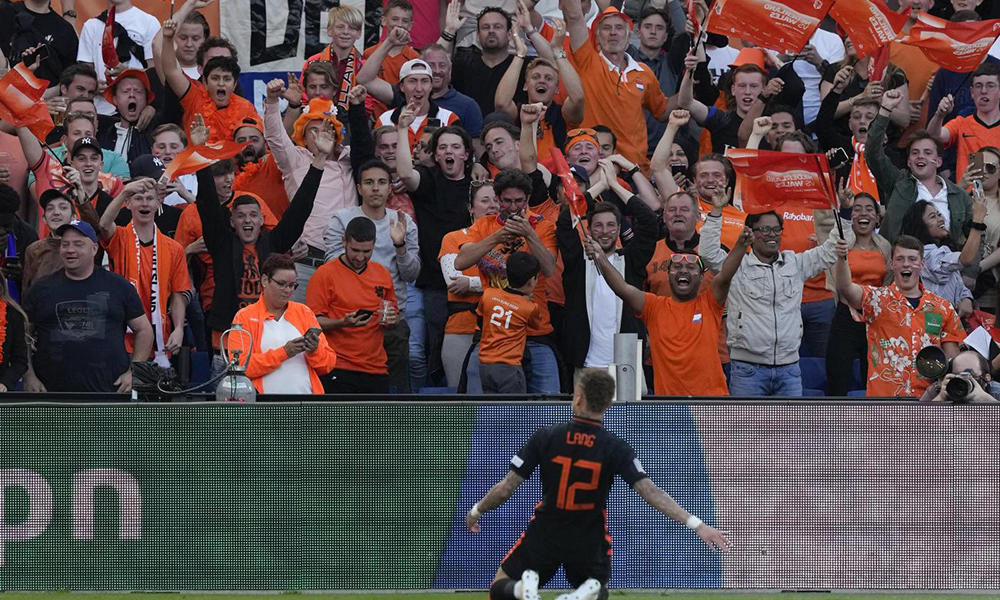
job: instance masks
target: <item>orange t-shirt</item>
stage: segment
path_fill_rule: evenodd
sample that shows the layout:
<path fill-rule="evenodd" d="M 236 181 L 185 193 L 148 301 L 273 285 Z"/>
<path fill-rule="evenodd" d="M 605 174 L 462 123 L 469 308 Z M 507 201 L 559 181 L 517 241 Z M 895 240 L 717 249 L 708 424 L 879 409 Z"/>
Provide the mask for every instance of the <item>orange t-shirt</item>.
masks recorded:
<path fill-rule="evenodd" d="M 506 271 L 506 257 L 516 251 L 532 252 L 522 237 L 508 244 L 499 244 L 478 261 L 478 265 L 484 288 L 489 287 L 502 289 L 507 286 Z M 547 305 L 548 300 L 547 289 L 547 277 L 540 274 L 532 298 L 541 311 L 542 316 L 536 325 L 529 328 L 528 336 L 541 336 L 552 332 Z M 529 209 L 527 213 L 528 218 L 535 221 L 534 230 L 544 245 L 554 257 L 558 257 L 558 250 L 554 223 Z M 468 236 L 464 243 L 473 243 L 481 241 L 503 227 L 496 216 L 488 216 L 478 219 L 468 230 Z"/>
<path fill-rule="evenodd" d="M 523 358 L 529 329 L 538 327 L 542 318 L 542 310 L 532 299 L 516 292 L 495 288 L 485 289 L 476 313 L 482 317 L 482 335 L 480 343 L 479 358 L 480 362 L 488 364 L 504 364 L 520 366 Z"/>
<path fill-rule="evenodd" d="M 731 250 L 742 233 L 745 226 L 746 213 L 731 205 L 723 209 L 722 220 L 721 244 Z M 711 204 L 699 199 L 699 209 L 702 217 L 696 225 L 696 230 L 700 232 L 706 217 L 713 209 Z"/>
<path fill-rule="evenodd" d="M 649 329 L 649 339 L 653 358 L 654 380 L 654 390 L 657 395 L 729 396 L 720 358 L 716 349 L 722 322 L 723 305 L 719 304 L 710 288 L 701 291 L 693 301 L 683 302 L 646 293 L 644 306 L 640 317 Z"/>
<path fill-rule="evenodd" d="M 868 378 L 866 395 L 870 397 L 920 397 L 931 382 L 919 376 L 914 365 L 917 353 L 927 345 L 941 345 L 946 342 L 961 343 L 965 335 L 957 314 L 949 302 L 924 290 L 917 307 L 913 308 L 895 284 L 885 287 L 863 286 L 861 314 L 867 324 L 868 354 Z"/>
<path fill-rule="evenodd" d="M 654 116 L 660 115 L 666 110 L 667 102 L 657 79 L 648 66 L 628 58 L 630 66 L 622 73 L 611 69 L 589 40 L 571 54 L 570 59 L 579 74 L 586 97 L 585 115 L 581 126 L 590 127 L 600 124 L 608 126 L 618 137 L 618 152 L 645 170 L 648 166 L 647 152 L 648 144 L 644 107 Z"/>
<path fill-rule="evenodd" d="M 381 321 L 382 301 L 389 301 L 393 307 L 397 307 L 392 278 L 388 270 L 380 264 L 370 261 L 362 272 L 358 273 L 344 264 L 341 257 L 320 266 L 310 280 L 306 291 L 306 303 L 317 315 L 333 319 L 340 319 L 359 309 L 367 309 L 375 312 L 362 327 L 345 327 L 329 331 L 325 334 L 331 347 L 336 349 L 338 358 L 337 367 L 345 370 L 375 374 L 387 374 L 387 357 L 383 344 L 383 331 Z"/>
<path fill-rule="evenodd" d="M 957 145 L 957 160 L 955 180 L 960 179 L 969 163 L 969 155 L 986 146 L 1000 147 L 1000 121 L 991 125 L 986 125 L 975 115 L 954 118 L 943 126 L 950 133 L 949 147 Z"/>
<path fill-rule="evenodd" d="M 209 128 L 209 142 L 232 141 L 235 130 L 241 127 L 245 118 L 251 118 L 259 122 L 261 118 L 253 104 L 234 93 L 230 97 L 229 104 L 224 108 L 220 108 L 210 99 L 209 94 L 205 86 L 196 82 L 191 82 L 188 90 L 180 100 L 184 113 L 183 125 L 184 131 L 189 131 L 192 122 L 196 114 L 201 114 L 206 124 Z"/>
<path fill-rule="evenodd" d="M 800 253 L 818 246 L 816 242 L 808 238 L 811 236 L 815 237 L 814 215 L 812 210 L 782 209 L 783 232 L 780 250 L 790 250 Z M 802 301 L 805 303 L 826 300 L 833 297 L 832 292 L 826 288 L 826 272 L 822 272 L 804 283 Z"/>
<path fill-rule="evenodd" d="M 241 309 L 254 303 L 259 299 L 261 292 L 261 278 L 259 254 L 255 244 L 244 244 L 241 257 L 243 269 L 243 273 L 240 284 L 240 288 L 237 295 L 238 309 Z"/>
<path fill-rule="evenodd" d="M 125 227 L 117 226 L 115 233 L 110 240 L 102 243 L 108 254 L 110 270 L 126 278 L 136 289 L 145 309 L 147 318 L 152 319 L 152 278 L 153 244 L 140 244 L 138 257 L 136 253 L 136 236 L 131 224 Z M 156 256 L 159 291 L 158 303 L 162 320 L 161 331 L 165 342 L 172 330 L 170 315 L 168 313 L 170 294 L 184 292 L 192 289 L 187 267 L 184 249 L 180 244 L 156 229 Z M 132 334 L 127 334 L 126 339 L 126 347 L 131 351 L 132 343 Z"/>
<path fill-rule="evenodd" d="M 876 250 L 850 249 L 848 256 L 848 263 L 850 267 L 853 282 L 860 285 L 879 287 L 883 285 L 887 271 L 887 267 L 884 255 L 880 251 Z"/>
<path fill-rule="evenodd" d="M 399 74 L 403 64 L 410 60 L 419 58 L 421 55 L 408 45 L 403 47 L 402 51 L 395 56 L 387 55 L 380 68 L 377 76 L 391 85 L 399 85 Z M 378 49 L 382 42 L 365 49 L 362 55 L 363 59 L 367 61 L 372 54 Z"/>
<path fill-rule="evenodd" d="M 471 309 L 461 311 L 449 316 L 445 329 L 445 334 L 472 334 L 478 329 L 475 313 Z M 448 254 L 458 254 L 461 246 L 467 239 L 468 228 L 464 228 L 449 233 L 442 238 L 441 249 L 437 260 Z M 450 302 L 458 302 L 478 305 L 481 294 L 472 294 L 464 296 L 458 296 L 449 291 L 446 299 Z M 475 265 L 461 272 L 468 277 L 479 277 L 479 268 Z"/>
<path fill-rule="evenodd" d="M 248 164 L 235 178 L 233 184 L 234 193 L 238 196 L 241 191 L 254 194 L 261 198 L 276 219 L 280 219 L 291 202 L 285 189 L 281 173 L 272 155 L 268 153 L 262 162 Z M 274 226 L 269 226 L 265 223 L 266 229 Z"/>

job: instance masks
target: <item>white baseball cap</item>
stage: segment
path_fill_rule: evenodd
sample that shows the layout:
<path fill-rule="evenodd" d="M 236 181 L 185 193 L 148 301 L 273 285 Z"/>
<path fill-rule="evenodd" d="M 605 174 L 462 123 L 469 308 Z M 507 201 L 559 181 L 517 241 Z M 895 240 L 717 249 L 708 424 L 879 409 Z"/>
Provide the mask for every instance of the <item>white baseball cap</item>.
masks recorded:
<path fill-rule="evenodd" d="M 401 83 L 406 77 L 413 75 L 426 75 L 431 78 L 432 74 L 432 71 L 428 63 L 420 59 L 411 59 L 403 64 L 400 70 L 399 79 Z"/>

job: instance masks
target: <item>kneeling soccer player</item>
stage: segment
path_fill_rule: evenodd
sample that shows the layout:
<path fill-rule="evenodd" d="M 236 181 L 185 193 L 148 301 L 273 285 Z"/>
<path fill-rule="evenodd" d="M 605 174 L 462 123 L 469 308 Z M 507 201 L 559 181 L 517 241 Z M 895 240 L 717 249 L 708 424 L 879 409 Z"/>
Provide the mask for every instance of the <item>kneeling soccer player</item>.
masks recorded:
<path fill-rule="evenodd" d="M 649 479 L 631 447 L 623 440 L 603 428 L 603 416 L 612 403 L 615 386 L 613 378 L 605 370 L 586 370 L 577 384 L 572 402 L 573 417 L 569 421 L 536 431 L 511 460 L 510 472 L 467 513 L 466 522 L 470 532 L 479 533 L 478 520 L 482 514 L 503 504 L 539 466 L 543 497 L 525 531 L 502 562 L 490 590 L 490 600 L 539 600 L 538 589 L 549 581 L 562 564 L 569 582 L 577 590 L 558 596 L 556 600 L 605 600 L 608 596 L 607 585 L 611 572 L 611 546 L 606 534 L 605 508 L 614 476 L 619 475 L 649 504 L 665 515 L 685 524 L 713 549 L 728 550 L 732 546 L 727 534 L 708 525 L 686 511 Z"/>

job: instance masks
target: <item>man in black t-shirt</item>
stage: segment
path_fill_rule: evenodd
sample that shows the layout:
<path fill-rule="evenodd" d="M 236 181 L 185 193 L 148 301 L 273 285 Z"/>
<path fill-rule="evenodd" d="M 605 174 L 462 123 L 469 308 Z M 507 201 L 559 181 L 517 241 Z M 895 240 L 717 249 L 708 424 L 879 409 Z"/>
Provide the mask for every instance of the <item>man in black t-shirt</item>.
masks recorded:
<path fill-rule="evenodd" d="M 23 307 L 29 318 L 37 346 L 31 368 L 24 376 L 25 390 L 31 392 L 85 392 L 124 393 L 132 390 L 131 361 L 142 361 L 152 353 L 153 331 L 135 287 L 123 277 L 95 266 L 97 235 L 89 223 L 75 220 L 58 228 L 63 269 L 36 282 L 25 296 Z M 135 334 L 131 359 L 125 347 L 126 326 Z"/>
<path fill-rule="evenodd" d="M 503 504 L 537 467 L 540 471 L 543 497 L 525 531 L 505 558 L 491 587 L 490 600 L 538 600 L 538 588 L 545 585 L 562 564 L 568 582 L 577 590 L 560 596 L 556 600 L 607 600 L 607 585 L 611 572 L 611 547 L 606 532 L 605 508 L 614 477 L 618 475 L 655 509 L 692 529 L 709 547 L 726 550 L 732 547 L 727 535 L 687 512 L 648 478 L 633 450 L 625 441 L 603 428 L 603 417 L 612 402 L 616 382 L 605 370 L 584 370 L 577 384 L 572 402 L 572 420 L 536 431 L 512 459 L 507 476 L 493 487 L 467 514 L 466 523 L 472 533 L 480 532 L 478 520 L 482 514 Z"/>
<path fill-rule="evenodd" d="M 36 48 L 35 54 L 41 58 L 41 63 L 35 71 L 36 76 L 49 82 L 50 87 L 58 85 L 62 71 L 77 62 L 78 36 L 72 25 L 51 9 L 49 0 L 25 0 L 21 2 L 0 2 L 0 49 L 12 66 L 22 61 L 22 56 L 27 49 Z M 28 58 L 32 63 L 36 59 Z"/>

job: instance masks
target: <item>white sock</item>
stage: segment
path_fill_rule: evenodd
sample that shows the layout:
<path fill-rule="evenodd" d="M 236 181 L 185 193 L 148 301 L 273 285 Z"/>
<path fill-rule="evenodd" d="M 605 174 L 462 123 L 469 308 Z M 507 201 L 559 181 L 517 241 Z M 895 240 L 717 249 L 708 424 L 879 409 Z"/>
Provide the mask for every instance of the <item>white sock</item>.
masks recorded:
<path fill-rule="evenodd" d="M 521 581 L 517 581 L 514 588 L 514 596 L 519 600 L 523 600 L 523 585 Z"/>

